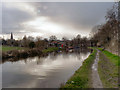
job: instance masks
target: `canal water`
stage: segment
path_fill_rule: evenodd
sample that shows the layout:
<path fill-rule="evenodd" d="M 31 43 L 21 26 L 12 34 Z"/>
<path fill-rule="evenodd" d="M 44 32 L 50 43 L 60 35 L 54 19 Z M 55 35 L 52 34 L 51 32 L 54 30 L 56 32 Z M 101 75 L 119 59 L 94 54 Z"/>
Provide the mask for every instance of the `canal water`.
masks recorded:
<path fill-rule="evenodd" d="M 54 52 L 49 54 L 48 56 L 44 57 L 38 57 L 23 59 L 14 62 L 8 61 L 3 63 L 2 66 L 2 87 L 5 88 L 58 88 L 68 80 L 80 66 L 82 66 L 83 61 L 89 56 L 90 52 L 88 51 L 81 51 L 79 52 L 66 53 L 64 52 L 58 53 L 54 53 Z"/>

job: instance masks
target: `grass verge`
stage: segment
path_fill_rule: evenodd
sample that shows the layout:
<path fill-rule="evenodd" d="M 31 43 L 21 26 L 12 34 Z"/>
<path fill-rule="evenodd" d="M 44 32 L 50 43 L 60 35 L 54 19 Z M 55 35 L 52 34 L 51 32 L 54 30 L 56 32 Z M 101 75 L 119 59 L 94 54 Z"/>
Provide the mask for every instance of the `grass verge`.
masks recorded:
<path fill-rule="evenodd" d="M 27 48 L 21 47 L 15 47 L 5 46 L 1 46 L 2 52 L 5 52 L 13 50 L 20 50 L 25 49 Z"/>
<path fill-rule="evenodd" d="M 52 47 L 42 50 L 43 53 L 54 52 L 52 51 L 57 51 L 59 49 L 56 47 Z"/>
<path fill-rule="evenodd" d="M 96 52 L 97 52 L 94 48 L 94 50 L 89 56 L 83 63 L 83 64 L 74 74 L 66 83 L 65 85 L 61 86 L 60 90 L 61 88 L 61 90 L 65 88 L 91 88 L 92 87 L 91 82 L 91 71 L 92 73 L 91 67 L 96 56 Z"/>
<path fill-rule="evenodd" d="M 111 62 L 117 66 L 120 66 L 120 60 L 119 62 L 120 58 L 120 57 L 114 54 L 113 54 L 106 50 L 103 51 L 102 50 L 102 48 L 97 48 L 101 51 L 102 51 L 102 54 L 103 52 L 105 56 L 106 55 Z"/>
<path fill-rule="evenodd" d="M 120 65 L 118 62 L 119 59 L 120 61 L 120 57 L 105 50 L 103 52 L 101 48 L 97 48 L 102 52 L 100 52 L 99 57 L 100 60 L 98 64 L 98 72 L 100 76 L 101 81 L 102 81 L 104 89 L 105 88 L 118 88 L 118 68 Z"/>

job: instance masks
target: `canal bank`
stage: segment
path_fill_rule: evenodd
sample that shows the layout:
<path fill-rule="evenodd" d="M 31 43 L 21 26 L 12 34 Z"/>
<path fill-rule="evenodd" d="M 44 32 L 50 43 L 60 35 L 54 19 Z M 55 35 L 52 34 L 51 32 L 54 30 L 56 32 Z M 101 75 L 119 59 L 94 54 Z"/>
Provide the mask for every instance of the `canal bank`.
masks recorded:
<path fill-rule="evenodd" d="M 93 87 L 92 84 L 92 80 L 91 76 L 92 78 L 91 72 L 92 74 L 92 68 L 91 68 L 93 63 L 96 56 L 97 49 L 96 51 L 96 49 L 92 49 L 94 50 L 89 56 L 86 60 L 85 59 L 82 65 L 74 74 L 66 83 L 66 84 L 61 86 L 61 89 L 68 88 L 92 88 Z"/>
<path fill-rule="evenodd" d="M 39 56 L 47 56 L 48 54 L 48 53 L 56 51 L 58 51 L 58 48 L 56 47 L 52 47 L 42 50 L 38 48 L 29 49 L 23 50 L 13 50 L 5 52 L 2 52 L 2 60 L 3 62 L 7 60 L 17 60 L 26 58 L 30 57 Z"/>
<path fill-rule="evenodd" d="M 94 50 L 94 52 L 85 60 L 83 64 L 74 74 L 66 83 L 66 84 L 61 86 L 61 89 L 68 88 L 118 88 L 119 86 L 118 82 L 118 78 L 119 72 L 118 74 L 118 69 L 120 66 L 120 57 L 107 51 L 108 50 L 104 50 L 101 48 L 93 48 Z M 97 68 L 92 68 L 95 67 Z"/>
<path fill-rule="evenodd" d="M 101 80 L 103 84 L 103 88 L 118 88 L 118 84 L 119 86 L 118 82 L 118 78 L 119 72 L 118 74 L 118 69 L 120 66 L 120 60 L 119 62 L 120 58 L 120 57 L 114 54 L 113 54 L 106 50 L 102 50 L 102 48 L 98 48 L 100 51 L 99 57 L 98 70 L 99 75 Z"/>

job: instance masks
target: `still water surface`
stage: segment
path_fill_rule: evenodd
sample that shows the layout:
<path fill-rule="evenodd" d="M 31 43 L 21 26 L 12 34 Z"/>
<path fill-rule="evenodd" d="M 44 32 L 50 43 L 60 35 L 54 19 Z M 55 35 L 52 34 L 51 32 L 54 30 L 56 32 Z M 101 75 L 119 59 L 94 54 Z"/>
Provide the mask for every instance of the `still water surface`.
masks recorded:
<path fill-rule="evenodd" d="M 9 87 L 10 88 L 56 88 L 60 87 L 60 85 L 65 83 L 74 73 L 82 64 L 83 61 L 89 56 L 90 52 L 86 51 L 88 52 L 70 53 L 52 53 L 45 57 L 37 57 L 24 59 L 14 62 L 6 62 L 2 64 L 2 87 L 5 88 Z"/>

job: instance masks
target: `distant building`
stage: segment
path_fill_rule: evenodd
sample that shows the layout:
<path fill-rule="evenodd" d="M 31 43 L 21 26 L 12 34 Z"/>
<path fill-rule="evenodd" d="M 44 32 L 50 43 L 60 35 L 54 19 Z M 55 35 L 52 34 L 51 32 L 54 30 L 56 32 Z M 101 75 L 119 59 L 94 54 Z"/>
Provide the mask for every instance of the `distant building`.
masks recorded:
<path fill-rule="evenodd" d="M 15 40 L 13 37 L 13 35 L 11 31 L 10 39 L 6 40 L 6 45 L 10 46 L 14 46 Z"/>
<path fill-rule="evenodd" d="M 49 46 L 61 47 L 62 45 L 62 47 L 65 46 L 65 42 L 64 41 L 56 40 L 57 41 L 53 41 L 49 42 Z"/>
<path fill-rule="evenodd" d="M 11 31 L 11 40 L 13 40 L 13 35 Z"/>
<path fill-rule="evenodd" d="M 12 47 L 13 45 L 13 44 L 15 40 L 13 39 L 13 35 L 11 31 L 11 35 L 10 42 Z"/>

